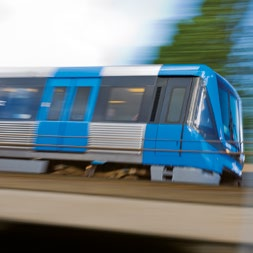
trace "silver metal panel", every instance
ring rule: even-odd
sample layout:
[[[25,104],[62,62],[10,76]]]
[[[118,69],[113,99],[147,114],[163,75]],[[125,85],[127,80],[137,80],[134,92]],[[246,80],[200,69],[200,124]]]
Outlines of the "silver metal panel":
[[[219,185],[220,181],[220,177],[221,178],[219,174],[214,172],[208,172],[198,168],[188,167],[175,167],[173,168],[173,172],[172,181],[174,182],[191,183],[204,184]]]
[[[163,175],[165,167],[164,166],[154,165],[153,166],[152,165],[150,169],[151,175],[151,181],[164,181],[164,175]]]
[[[48,161],[38,160],[30,160],[12,159],[0,159],[0,171],[5,172],[12,172],[31,173],[44,173],[47,171]]]
[[[37,128],[37,123],[34,121],[0,121],[0,146],[2,147],[15,148],[31,148],[33,143],[34,135]]]
[[[111,66],[105,67],[102,69],[101,76],[145,76],[157,76],[160,69],[162,65],[134,65],[132,66]]]
[[[89,129],[88,152],[107,152],[136,154],[140,154],[143,146],[143,140],[145,133],[146,124],[117,123],[91,123]]]
[[[56,69],[57,68],[49,67],[1,67],[0,70],[0,77],[52,77]]]
[[[11,149],[1,148],[0,146],[0,157],[10,158],[37,159],[47,159],[52,160],[56,159],[65,161],[70,159],[73,161],[92,161],[96,160],[108,162],[134,163],[138,163],[138,164],[142,163],[142,156],[138,154],[134,154],[118,153],[116,155],[111,152],[109,153],[94,152],[80,153],[71,153],[71,155],[68,154],[63,152],[47,152],[43,151],[43,152],[34,151],[30,149]]]

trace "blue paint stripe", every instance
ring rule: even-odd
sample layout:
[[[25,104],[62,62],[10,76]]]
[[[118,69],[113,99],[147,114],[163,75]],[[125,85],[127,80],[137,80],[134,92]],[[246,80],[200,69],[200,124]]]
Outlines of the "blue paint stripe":
[[[177,76],[175,75],[182,76],[197,76],[206,77],[204,76],[209,75],[214,72],[207,66],[202,64],[163,64],[158,74],[160,76],[167,76],[172,75]]]
[[[66,77],[98,77],[102,76],[100,74],[103,68],[104,67],[62,67],[58,69],[55,74],[54,77],[61,77],[59,78]]]

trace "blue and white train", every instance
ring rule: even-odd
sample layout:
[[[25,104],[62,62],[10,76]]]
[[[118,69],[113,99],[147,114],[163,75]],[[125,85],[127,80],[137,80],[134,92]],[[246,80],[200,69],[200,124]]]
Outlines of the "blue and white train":
[[[233,86],[220,75],[206,65],[179,65],[146,65],[91,67],[69,67],[41,69],[36,68],[0,69],[0,171],[10,171],[38,173],[45,173],[52,162],[59,161],[81,162],[85,165],[94,164],[102,167],[109,163],[112,168],[118,164],[139,168],[149,169],[151,180],[211,184],[220,184],[225,178],[240,179],[244,163],[243,133],[241,100]]]

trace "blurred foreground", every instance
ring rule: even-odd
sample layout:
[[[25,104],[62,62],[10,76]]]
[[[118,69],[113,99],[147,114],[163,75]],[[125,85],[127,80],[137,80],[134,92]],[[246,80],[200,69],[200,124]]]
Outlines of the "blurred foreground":
[[[159,252],[239,252],[253,252],[253,188],[178,184],[174,183],[90,178],[75,176],[49,175],[34,175],[13,173],[1,173],[0,182],[0,235],[2,239],[1,247],[5,251],[21,250],[30,251],[34,250],[44,252],[49,249],[55,250],[68,249],[77,252],[83,251],[88,248],[94,251],[103,250],[114,252],[136,252],[152,250]],[[251,165],[247,170],[251,170]]]
[[[1,223],[0,235],[1,237],[1,244],[0,248],[2,252],[12,252],[16,251],[35,252],[69,251],[74,252],[84,252],[89,249],[93,252],[159,252],[182,253],[249,253],[253,252],[253,245],[245,244],[233,244],[193,240],[186,240],[175,238],[148,236],[138,234],[120,233],[109,231],[86,229],[81,229],[65,227],[28,224],[24,223]]]

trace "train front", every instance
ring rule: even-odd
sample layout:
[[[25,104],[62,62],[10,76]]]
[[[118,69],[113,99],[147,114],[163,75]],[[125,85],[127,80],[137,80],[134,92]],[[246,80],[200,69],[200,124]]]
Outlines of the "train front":
[[[187,176],[191,181],[191,178],[198,182],[213,183],[217,184],[230,181],[234,183],[240,181],[245,157],[244,156],[243,138],[242,115],[241,101],[236,91],[228,81],[218,74],[214,72],[205,73],[200,78],[193,89],[188,116],[183,135],[182,146],[182,155],[184,161],[187,161],[187,166],[192,166],[192,168],[202,168],[201,172],[197,169],[191,177],[184,174],[191,174],[189,170],[183,170],[179,168],[173,171],[174,181],[179,181],[183,179],[187,181]]]

